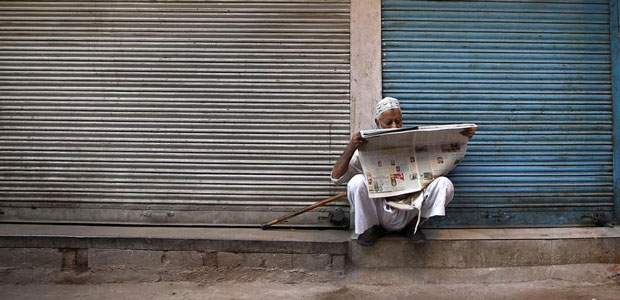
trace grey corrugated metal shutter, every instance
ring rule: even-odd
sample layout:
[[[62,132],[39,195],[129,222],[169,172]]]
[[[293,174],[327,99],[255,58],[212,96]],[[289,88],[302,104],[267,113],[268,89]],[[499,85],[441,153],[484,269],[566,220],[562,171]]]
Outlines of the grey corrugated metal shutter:
[[[382,9],[383,73],[384,95],[395,96],[403,101],[405,124],[477,123],[479,127],[477,135],[471,140],[467,159],[450,175],[456,186],[455,200],[449,207],[447,217],[434,225],[495,225],[575,224],[582,222],[581,217],[594,211],[601,211],[609,215],[613,207],[612,161],[612,109],[610,79],[609,5],[607,1],[385,1]]]
[[[0,1],[0,134],[0,198],[5,220],[69,220],[147,222],[189,222],[227,224],[251,224],[338,193],[329,178],[331,166],[349,140],[349,1],[223,1],[72,1],[66,2]],[[318,222],[309,216],[295,219],[308,223]]]

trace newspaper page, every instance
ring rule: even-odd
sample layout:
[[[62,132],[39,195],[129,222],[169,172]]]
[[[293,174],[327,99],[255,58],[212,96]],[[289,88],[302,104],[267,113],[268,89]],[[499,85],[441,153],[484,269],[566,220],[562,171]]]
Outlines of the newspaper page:
[[[368,141],[359,148],[359,156],[366,180],[370,198],[389,197],[412,193],[422,190],[434,179],[450,172],[462,159],[465,154],[469,138],[461,134],[463,130],[476,127],[476,124],[455,124],[451,125],[423,126],[410,128],[365,130],[361,131],[362,137]]]

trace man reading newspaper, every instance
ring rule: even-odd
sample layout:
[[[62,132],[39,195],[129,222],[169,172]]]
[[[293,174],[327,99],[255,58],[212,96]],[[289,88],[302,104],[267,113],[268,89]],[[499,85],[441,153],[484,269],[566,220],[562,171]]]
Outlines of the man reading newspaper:
[[[423,242],[426,238],[422,231],[417,229],[417,225],[422,223],[434,216],[445,216],[445,207],[453,198],[454,190],[452,182],[447,178],[442,176],[435,179],[426,186],[422,192],[423,201],[420,209],[399,209],[387,203],[402,200],[408,197],[416,197],[421,194],[407,194],[385,198],[370,198],[367,183],[361,166],[358,148],[367,142],[358,131],[352,137],[347,147],[334,166],[331,174],[332,180],[337,184],[347,183],[347,195],[354,212],[355,233],[358,234],[357,243],[364,246],[372,245],[381,237],[390,232],[399,232],[406,236],[411,243]],[[378,129],[389,129],[402,128],[402,114],[398,99],[387,97],[378,102],[375,111],[375,123]],[[473,136],[476,128],[467,128],[460,133],[469,138]]]

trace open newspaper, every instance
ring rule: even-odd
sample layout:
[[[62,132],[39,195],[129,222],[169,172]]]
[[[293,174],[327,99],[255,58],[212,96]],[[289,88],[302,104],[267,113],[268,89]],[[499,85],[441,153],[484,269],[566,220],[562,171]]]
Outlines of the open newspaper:
[[[367,184],[370,197],[374,198],[383,197],[390,197],[417,192],[423,189],[434,179],[450,172],[462,159],[465,154],[469,138],[461,134],[463,130],[476,127],[476,124],[455,124],[453,125],[423,126],[409,128],[365,130],[361,131],[361,136],[368,141],[359,148],[359,156]]]

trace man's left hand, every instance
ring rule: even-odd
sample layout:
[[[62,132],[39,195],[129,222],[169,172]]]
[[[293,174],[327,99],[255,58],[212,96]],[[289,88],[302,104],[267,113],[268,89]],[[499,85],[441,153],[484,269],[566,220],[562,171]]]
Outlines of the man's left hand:
[[[475,134],[476,128],[468,128],[460,132],[463,135],[471,139],[474,134]]]

